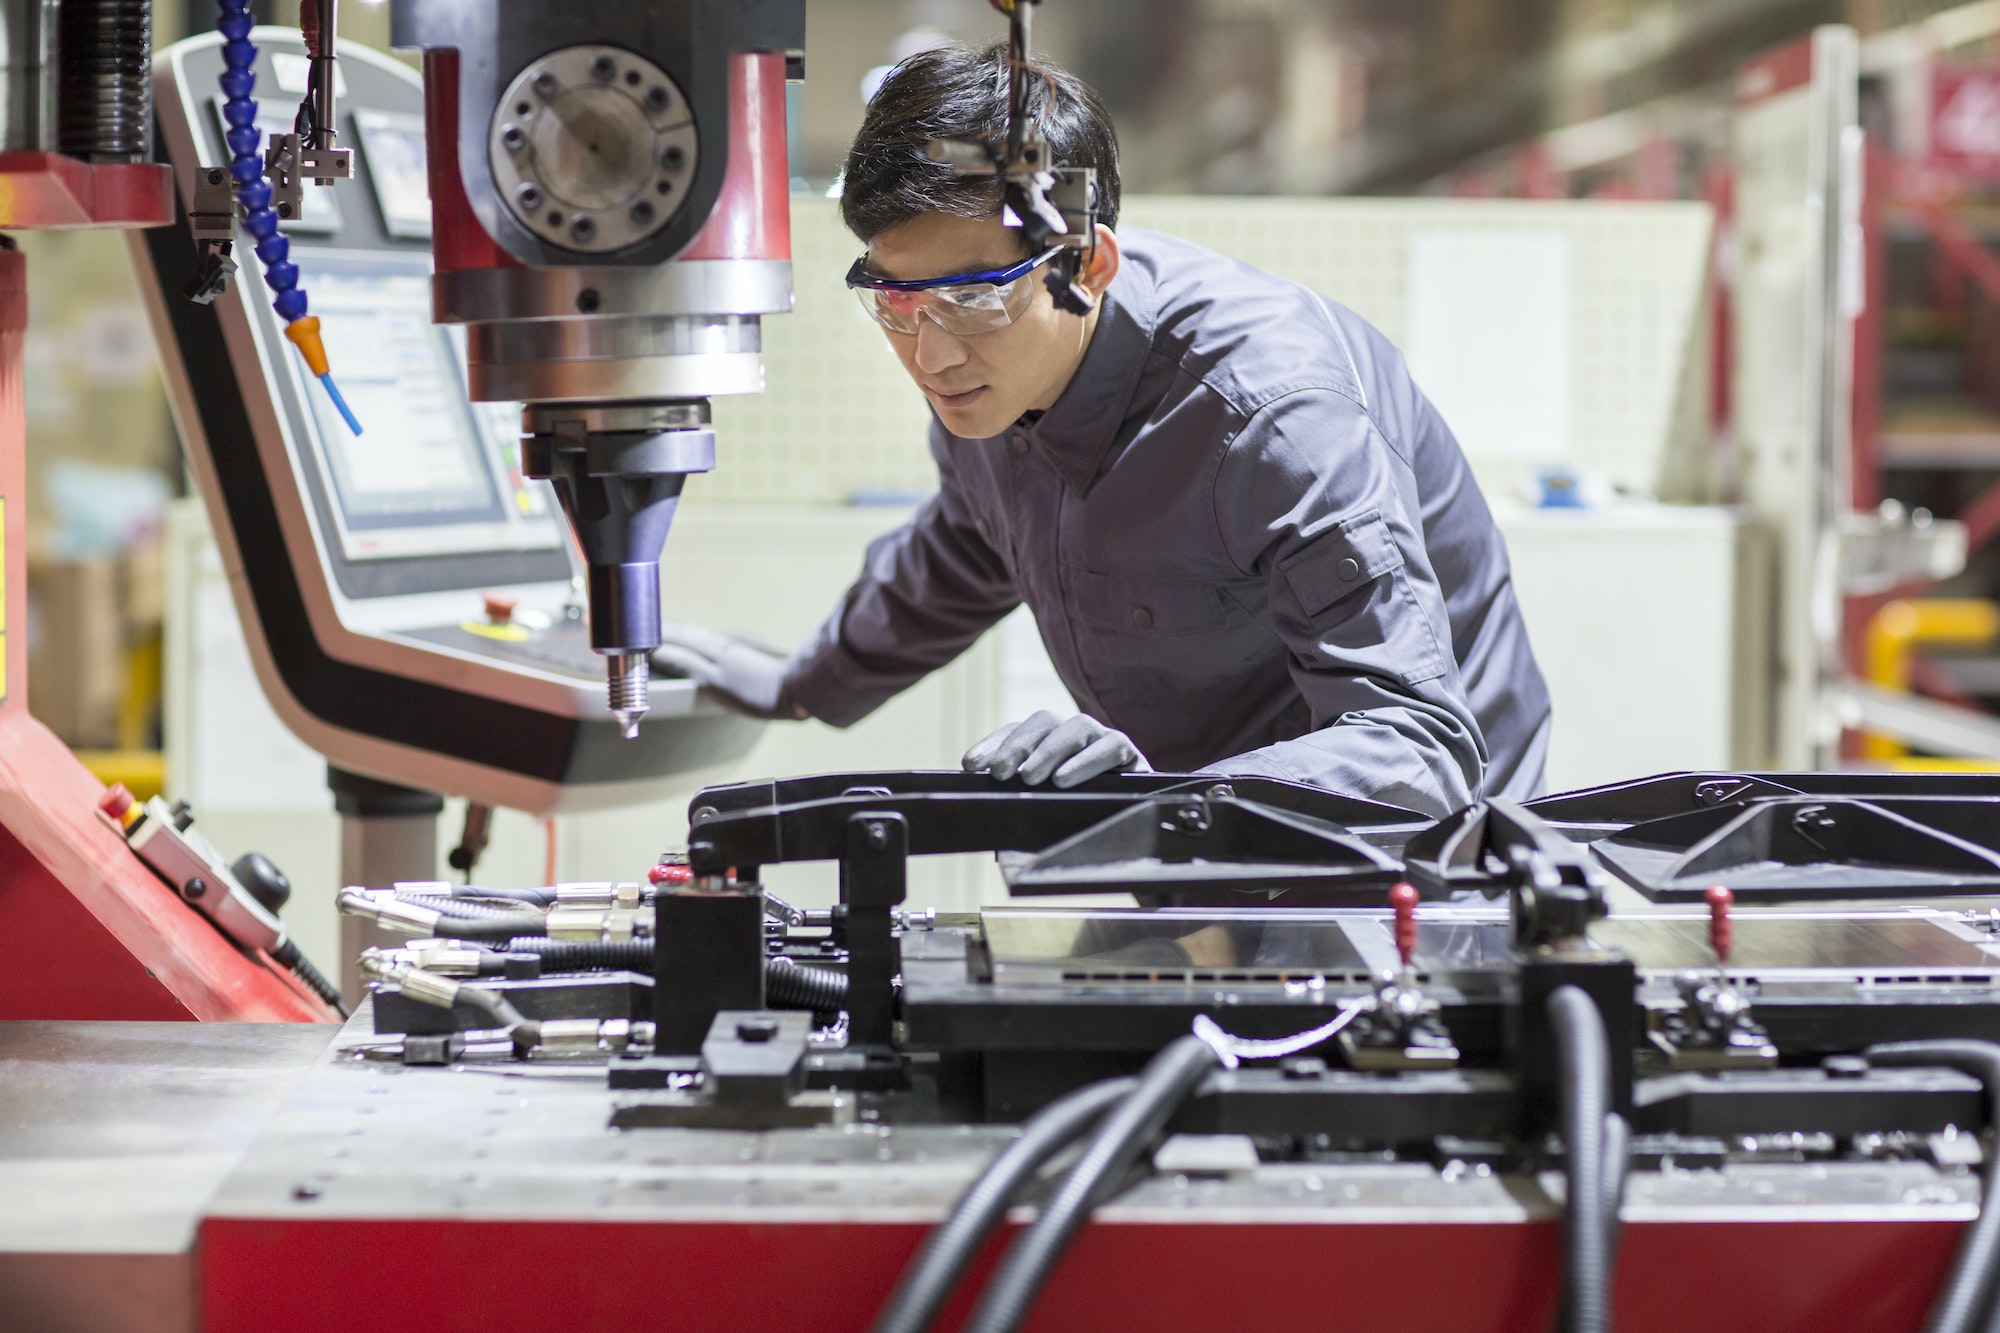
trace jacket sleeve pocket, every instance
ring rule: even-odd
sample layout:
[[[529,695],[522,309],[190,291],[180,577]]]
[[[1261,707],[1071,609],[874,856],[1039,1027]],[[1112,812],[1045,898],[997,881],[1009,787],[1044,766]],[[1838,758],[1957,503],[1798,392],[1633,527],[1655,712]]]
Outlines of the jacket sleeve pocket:
[[[1294,651],[1308,667],[1391,677],[1409,685],[1443,676],[1447,668],[1438,633],[1412,588],[1403,554],[1379,510],[1369,510],[1325,530],[1280,561],[1276,571],[1294,601],[1310,643],[1294,643]]]

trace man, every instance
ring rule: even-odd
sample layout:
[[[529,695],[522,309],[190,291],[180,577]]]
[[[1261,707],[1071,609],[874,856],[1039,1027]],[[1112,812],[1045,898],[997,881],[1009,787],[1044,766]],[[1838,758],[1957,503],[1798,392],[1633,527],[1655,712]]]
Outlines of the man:
[[[1286,777],[1440,816],[1484,794],[1526,797],[1540,790],[1550,705],[1512,593],[1506,549],[1450,430],[1412,382],[1397,350],[1355,314],[1300,287],[1166,235],[1115,231],[1119,194],[1115,133],[1090,89],[1052,67],[1039,81],[1035,114],[1059,162],[1097,168],[1102,225],[1076,279],[1094,303],[1082,317],[1058,310],[1042,278],[1055,253],[1027,254],[1020,231],[1003,226],[993,180],[952,175],[923,154],[932,138],[991,139],[1005,133],[1005,50],[948,47],[905,60],[872,99],[845,166],[842,217],[868,250],[848,278],[931,406],[940,491],[909,523],[870,546],[861,576],[823,627],[787,659],[693,627],[674,627],[663,655],[749,712],[848,725],[956,656],[1022,601],[1032,609],[1053,663],[1082,711],[1066,720],[1042,712],[974,744],[964,764],[1000,779],[1068,786],[1109,770],[1159,769]]]

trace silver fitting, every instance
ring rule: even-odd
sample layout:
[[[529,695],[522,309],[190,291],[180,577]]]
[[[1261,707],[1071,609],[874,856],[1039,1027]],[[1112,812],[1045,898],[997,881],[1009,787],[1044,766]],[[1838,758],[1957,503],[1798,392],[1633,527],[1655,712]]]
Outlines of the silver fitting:
[[[651,935],[654,914],[650,908],[589,908],[558,905],[549,911],[546,918],[548,938],[562,940],[605,942],[625,941],[640,935]]]
[[[400,975],[399,983],[403,995],[418,1002],[444,1009],[451,1009],[462,985],[456,980],[419,969],[412,969]]]
[[[561,907],[608,908],[637,908],[642,901],[641,889],[637,883],[615,883],[606,881],[557,884],[555,888],[556,904]]]
[[[599,1050],[599,1037],[600,1019],[557,1019],[542,1021],[539,1026],[539,1050],[549,1053],[570,1053],[593,1052]]]
[[[344,914],[373,920],[384,928],[417,937],[432,937],[442,916],[437,911],[397,900],[393,892],[380,892],[354,887],[342,889],[337,899],[338,909]]]
[[[440,975],[458,977],[474,977],[478,975],[480,962],[480,950],[458,941],[432,938],[416,940],[399,951],[409,956],[411,965]]]

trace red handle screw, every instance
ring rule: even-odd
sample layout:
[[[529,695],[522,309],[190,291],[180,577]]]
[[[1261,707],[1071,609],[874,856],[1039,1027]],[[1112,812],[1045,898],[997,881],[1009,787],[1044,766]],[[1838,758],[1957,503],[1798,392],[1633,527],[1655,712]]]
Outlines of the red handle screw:
[[[1389,900],[1395,915],[1394,919],[1393,936],[1403,967],[1408,968],[1411,964],[1417,943],[1418,933],[1415,911],[1420,896],[1414,885],[1404,882],[1395,885],[1390,891]]]
[[[1720,965],[1728,966],[1733,944],[1733,932],[1730,914],[1734,898],[1731,889],[1719,884],[1707,888],[1704,897],[1709,909],[1709,932],[1711,945]]]

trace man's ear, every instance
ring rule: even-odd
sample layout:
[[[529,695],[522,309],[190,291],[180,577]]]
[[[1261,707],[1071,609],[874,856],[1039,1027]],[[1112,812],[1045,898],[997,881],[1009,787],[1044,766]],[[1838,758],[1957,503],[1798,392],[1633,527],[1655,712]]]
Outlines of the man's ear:
[[[1114,231],[1108,226],[1099,222],[1095,227],[1095,245],[1087,261],[1079,271],[1077,281],[1095,297],[1101,297],[1111,284],[1121,265],[1121,253]]]

